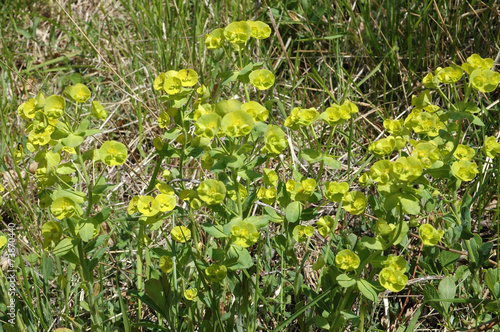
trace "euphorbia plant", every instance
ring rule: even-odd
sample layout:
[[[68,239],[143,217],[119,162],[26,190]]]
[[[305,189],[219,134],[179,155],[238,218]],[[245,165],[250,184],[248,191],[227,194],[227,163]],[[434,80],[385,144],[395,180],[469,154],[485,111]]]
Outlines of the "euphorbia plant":
[[[94,293],[94,277],[93,270],[97,263],[97,258],[89,260],[90,250],[105,241],[106,236],[98,236],[101,225],[109,216],[112,211],[107,207],[102,206],[100,201],[103,193],[114,186],[106,181],[107,166],[119,166],[126,162],[128,153],[125,144],[115,141],[109,141],[99,144],[89,138],[102,132],[97,129],[92,129],[92,124],[107,117],[107,113],[96,99],[90,105],[91,90],[86,86],[79,83],[66,88],[64,92],[70,101],[59,95],[52,95],[46,98],[41,93],[19,106],[18,113],[22,118],[30,121],[27,126],[28,134],[27,149],[34,154],[33,158],[37,165],[35,172],[42,207],[47,208],[47,220],[41,229],[44,249],[56,256],[64,258],[70,263],[78,266],[78,271],[82,279],[81,287],[87,295],[87,303],[92,319],[92,329],[101,329],[101,319],[99,305]]]

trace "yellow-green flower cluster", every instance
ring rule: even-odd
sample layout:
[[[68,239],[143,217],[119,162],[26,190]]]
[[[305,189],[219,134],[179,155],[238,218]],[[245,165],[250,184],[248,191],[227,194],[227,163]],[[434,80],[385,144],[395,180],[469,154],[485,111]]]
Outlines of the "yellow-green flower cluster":
[[[300,182],[296,182],[290,178],[286,183],[286,189],[289,193],[292,199],[292,200],[303,201],[307,201],[315,191],[317,184],[315,179],[311,178],[301,180]]]
[[[327,237],[330,233],[332,231],[334,231],[335,224],[335,220],[333,217],[329,216],[323,216],[325,217],[320,217],[316,223],[317,228],[318,226],[318,231],[323,237]]]
[[[155,79],[153,83],[153,88],[158,91],[161,90],[165,92],[169,95],[175,95],[179,93],[184,89],[189,88],[195,85],[198,81],[198,76],[197,72],[191,69],[183,69],[179,71],[172,70],[165,72],[160,73]]]
[[[291,113],[286,119],[284,125],[289,128],[297,131],[300,127],[307,126],[312,124],[316,121],[319,115],[315,108],[303,109],[301,107],[297,107],[292,109]]]
[[[188,242],[191,238],[191,231],[187,228],[184,226],[176,226],[171,230],[170,234],[172,238],[173,239],[178,242],[183,243]]]
[[[242,21],[231,23],[223,29],[219,28],[214,30],[209,34],[206,34],[205,39],[205,44],[208,49],[217,49],[223,47],[225,39],[227,40],[235,50],[240,50],[245,47],[250,38],[260,39],[264,39],[269,37],[271,33],[271,29],[266,23],[259,21]]]
[[[419,227],[419,234],[424,245],[434,246],[440,241],[444,234],[443,230],[436,230],[432,225],[428,224],[424,224]]]
[[[350,250],[348,249],[344,249],[337,253],[335,257],[335,262],[338,268],[339,268],[346,271],[352,271],[358,268],[361,262],[359,256]]]
[[[403,258],[391,255],[390,255],[383,264],[385,267],[380,271],[379,276],[379,280],[381,285],[385,288],[391,291],[396,292],[403,290],[406,285],[408,281],[408,277],[403,273],[406,272],[406,262]]]
[[[497,141],[495,137],[491,136],[490,137],[486,137],[482,149],[486,156],[490,158],[494,159],[499,152],[500,154],[500,143],[498,142]]]
[[[352,191],[354,192],[349,192],[345,194],[342,201],[343,203],[342,207],[348,212],[353,215],[358,215],[364,212],[366,208],[367,204],[367,199],[365,195],[361,192],[359,191]]]
[[[295,226],[292,232],[292,237],[298,242],[304,242],[314,234],[314,229],[312,226],[308,225],[299,225]]]
[[[323,191],[324,195],[329,201],[339,203],[341,202],[344,196],[349,190],[349,184],[346,182],[333,182],[327,181],[324,186],[324,190]]]
[[[197,189],[197,193],[200,199],[208,205],[218,204],[222,203],[226,195],[226,188],[223,182],[213,179],[207,179],[202,182]]]
[[[208,280],[212,282],[220,282],[225,279],[225,278],[227,274],[227,267],[224,265],[217,264],[213,264],[211,265],[205,269],[205,273],[207,277]]]
[[[326,109],[324,112],[319,115],[322,121],[331,126],[339,125],[343,123],[351,118],[353,113],[354,114],[359,111],[357,106],[353,103],[347,100],[341,105],[334,104]]]
[[[264,141],[265,145],[262,150],[262,152],[272,155],[278,155],[286,148],[287,144],[284,131],[279,127],[275,125],[268,125],[264,134]]]
[[[231,240],[234,244],[243,248],[249,247],[258,241],[260,236],[255,225],[250,222],[243,220],[232,227],[230,232],[230,236]]]

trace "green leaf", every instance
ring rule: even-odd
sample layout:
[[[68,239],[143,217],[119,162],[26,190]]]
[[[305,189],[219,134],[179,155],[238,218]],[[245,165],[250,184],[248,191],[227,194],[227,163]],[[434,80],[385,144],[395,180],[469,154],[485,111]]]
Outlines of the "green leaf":
[[[478,249],[479,258],[478,261],[478,266],[482,266],[487,262],[488,262],[491,252],[493,248],[493,243],[491,242],[485,242],[487,243],[483,243]]]
[[[76,191],[63,189],[62,190],[58,190],[54,192],[51,196],[53,200],[55,200],[60,197],[67,197],[74,201],[74,202],[78,204],[82,204],[86,199],[86,194],[80,191]]]
[[[90,241],[93,237],[95,228],[93,223],[91,222],[85,222],[78,225],[80,226],[78,232],[78,234],[82,240],[82,241],[86,242]]]
[[[53,250],[53,254],[56,256],[62,256],[66,254],[72,250],[75,246],[76,245],[75,241],[71,238],[65,238],[59,242],[55,247]]]
[[[333,169],[340,169],[341,167],[341,163],[337,160],[330,156],[324,155],[322,161],[323,159],[324,165],[325,165]]]
[[[104,184],[102,185],[98,185],[94,186],[91,190],[93,194],[101,194],[106,191],[116,186],[115,184]]]
[[[95,135],[103,132],[101,131],[103,130],[95,129],[88,129],[90,130],[85,130],[83,134],[84,137]]]
[[[261,215],[259,216],[252,216],[245,219],[245,221],[251,223],[258,229],[262,228],[268,225],[270,221],[270,217],[267,215]]]
[[[448,276],[441,280],[439,284],[438,289],[439,296],[441,300],[448,300],[453,299],[455,298],[456,286],[452,277]],[[451,305],[451,302],[442,302],[442,306],[444,307],[446,313],[447,312],[448,312]]]
[[[500,300],[495,300],[491,302],[490,302],[485,305],[486,310],[492,312],[500,312]]]
[[[330,325],[328,322],[328,320],[321,316],[316,316],[318,315],[314,316],[314,321],[317,326],[322,329],[328,330],[330,329]]]
[[[283,217],[274,210],[274,209],[270,207],[264,206],[264,210],[269,217],[270,221],[275,223],[279,223],[283,222]]]
[[[439,131],[439,137],[446,141],[454,141],[454,138],[448,131],[441,129]]]
[[[420,212],[420,207],[419,200],[414,196],[410,194],[402,193],[399,194],[399,200],[403,209],[404,212],[408,214],[415,215],[419,214]]]
[[[301,202],[292,202],[286,207],[285,214],[286,218],[289,222],[294,223],[298,221],[301,215],[303,206]]]
[[[363,236],[360,240],[361,244],[363,244],[366,248],[374,250],[385,250],[386,244],[381,241],[378,237],[376,238],[367,236]]]
[[[76,169],[73,164],[69,163],[65,163],[60,165],[59,165],[56,170],[57,173],[60,174],[64,175],[73,174],[76,170]]]
[[[353,278],[344,273],[337,276],[336,279],[340,286],[347,288],[355,284],[356,284],[356,280]]]
[[[304,149],[301,154],[302,158],[306,160],[309,164],[312,164],[318,162],[322,159],[323,155],[322,153],[316,150],[312,149]]]
[[[457,262],[461,255],[461,254],[443,250],[440,252],[440,256],[439,258],[443,267],[447,267],[449,265],[453,264]]]
[[[88,119],[85,119],[81,121],[80,124],[77,129],[75,133],[75,134],[79,136],[87,130],[89,126],[90,122]]]
[[[357,286],[359,291],[368,299],[374,302],[377,302],[378,298],[377,292],[375,290],[371,284],[367,281],[363,279],[358,279],[357,282]]]
[[[64,145],[68,147],[77,147],[83,143],[84,139],[82,136],[75,135],[71,133],[69,135],[61,140]]]
[[[231,245],[228,251],[227,255],[229,259],[225,263],[225,264],[229,270],[247,269],[253,266],[254,264],[253,260],[250,255],[247,249],[242,248],[238,246]]]
[[[207,222],[208,223],[204,223],[200,226],[202,226],[203,230],[213,237],[216,238],[227,238],[228,236],[224,233],[223,228],[223,227],[219,225],[215,225]]]

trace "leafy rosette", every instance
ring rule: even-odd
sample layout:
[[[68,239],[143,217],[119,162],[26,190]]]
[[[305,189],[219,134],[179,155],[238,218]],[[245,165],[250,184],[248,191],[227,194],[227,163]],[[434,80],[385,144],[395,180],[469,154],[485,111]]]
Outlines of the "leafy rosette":
[[[234,244],[243,248],[247,248],[254,244],[258,241],[260,236],[255,225],[249,222],[243,220],[235,224],[231,229],[230,234],[230,238],[233,243]]]
[[[121,165],[126,161],[128,154],[126,146],[122,143],[115,141],[106,141],[101,146],[98,151],[99,159],[103,161],[106,165],[110,166]]]
[[[191,238],[191,231],[187,228],[184,226],[174,226],[170,233],[172,239],[180,243],[184,243],[190,240]]]
[[[350,250],[348,249],[344,249],[337,253],[335,257],[335,263],[337,267],[343,270],[348,271],[352,271],[358,268],[361,262],[359,256]]]
[[[455,161],[451,166],[451,171],[453,175],[454,176],[458,179],[465,182],[472,181],[479,172],[476,163],[465,160],[458,160],[460,161]]]
[[[250,73],[249,76],[250,83],[256,88],[260,90],[266,90],[273,86],[275,81],[275,75],[270,71],[266,69],[261,69],[259,70],[255,70]]]
[[[43,112],[47,117],[50,120],[54,120],[58,119],[64,115],[65,101],[63,97],[57,95],[53,95],[45,99],[45,103],[44,107]],[[54,124],[56,123],[51,123]]]
[[[92,101],[91,111],[91,115],[98,119],[99,119],[103,120],[107,118],[107,113],[102,105],[99,101]]]
[[[70,86],[66,87],[64,93],[72,100],[78,103],[83,103],[87,101],[91,96],[91,92],[89,88],[85,85],[80,83],[78,83],[73,86]]]
[[[486,93],[494,91],[497,87],[500,82],[500,73],[493,71],[489,69],[476,69],[471,73],[470,78],[470,83],[473,88],[481,92]]]
[[[226,277],[227,273],[227,269],[225,265],[213,264],[211,265],[205,269],[205,273],[209,281],[214,282],[221,282]]]
[[[463,71],[461,67],[455,65],[451,65],[451,66],[443,68],[437,68],[435,72],[437,78],[439,82],[447,84],[450,84],[458,82],[461,78],[463,74]]]
[[[499,152],[500,154],[500,143],[495,140],[497,139],[493,136],[489,136],[491,137],[486,137],[485,141],[484,141],[482,150],[486,155],[488,157],[494,159]]]
[[[419,234],[422,241],[424,245],[433,246],[434,246],[440,241],[444,234],[443,230],[436,230],[432,225],[428,224],[424,224],[419,227]]]
[[[490,69],[492,68],[494,64],[494,60],[490,58],[483,58],[477,54],[472,54],[471,56],[467,58],[467,62],[462,64],[461,66],[464,71],[469,75],[475,70],[478,69]]]
[[[329,235],[332,230],[333,232],[336,225],[335,220],[333,217],[329,216],[323,216],[325,217],[320,217],[316,223],[316,225],[321,236],[325,237]]]
[[[327,181],[325,184],[323,192],[325,196],[329,201],[339,203],[341,202],[344,196],[349,190],[349,184],[346,182],[333,182]]]
[[[50,207],[51,211],[55,218],[59,220],[72,217],[77,211],[77,203],[70,198],[66,196],[61,196],[63,197],[59,197],[53,201]]]
[[[202,182],[197,189],[197,192],[200,199],[208,205],[218,204],[222,203],[226,195],[226,188],[223,182],[213,179],[207,179]]]
[[[210,34],[206,34],[205,36],[205,40],[204,42],[207,48],[213,50],[213,49],[217,49],[222,47],[224,43],[224,30],[220,28],[213,30]]]
[[[247,22],[241,21],[239,22],[233,22],[226,26],[223,33],[226,40],[229,41],[236,50],[239,50],[244,47],[252,35],[252,30],[250,26]]]
[[[304,242],[314,234],[314,229],[312,226],[308,225],[299,225],[295,226],[292,232],[292,237],[298,242]]]
[[[261,121],[263,122],[267,120],[269,113],[269,111],[263,106],[257,102],[253,101],[251,101],[241,105],[241,109],[251,115],[253,120],[256,122],[260,122]]]
[[[342,207],[348,212],[353,215],[358,215],[364,212],[366,208],[367,204],[367,198],[362,192],[356,191],[355,191],[345,194],[342,201],[343,203]]]
[[[199,117],[195,124],[195,134],[201,137],[211,138],[215,137],[218,132],[221,125],[221,119],[219,115],[215,113],[209,113]]]
[[[265,23],[261,21],[246,21],[246,22],[251,28],[251,35],[253,38],[260,39],[264,39],[268,38],[271,34],[271,28]]]
[[[232,137],[240,137],[248,135],[254,127],[254,122],[251,115],[246,112],[241,110],[237,110],[229,113],[224,116],[221,122],[221,127],[223,131],[227,136]]]
[[[285,149],[287,145],[287,141],[285,137],[285,134],[281,128],[275,125],[268,125],[264,134],[264,141],[265,145],[262,150],[263,153],[274,155],[278,155]]]

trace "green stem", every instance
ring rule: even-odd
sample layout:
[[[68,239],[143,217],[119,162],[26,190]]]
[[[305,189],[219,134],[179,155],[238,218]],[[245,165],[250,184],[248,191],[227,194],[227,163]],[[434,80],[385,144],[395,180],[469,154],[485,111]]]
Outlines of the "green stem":
[[[143,252],[142,254],[143,246],[143,241],[145,229],[145,226],[142,224],[140,224],[138,239],[137,256],[137,266],[136,270],[137,274],[137,287],[138,291],[142,291],[143,287]],[[142,315],[142,301],[138,299],[138,321],[141,319]]]

